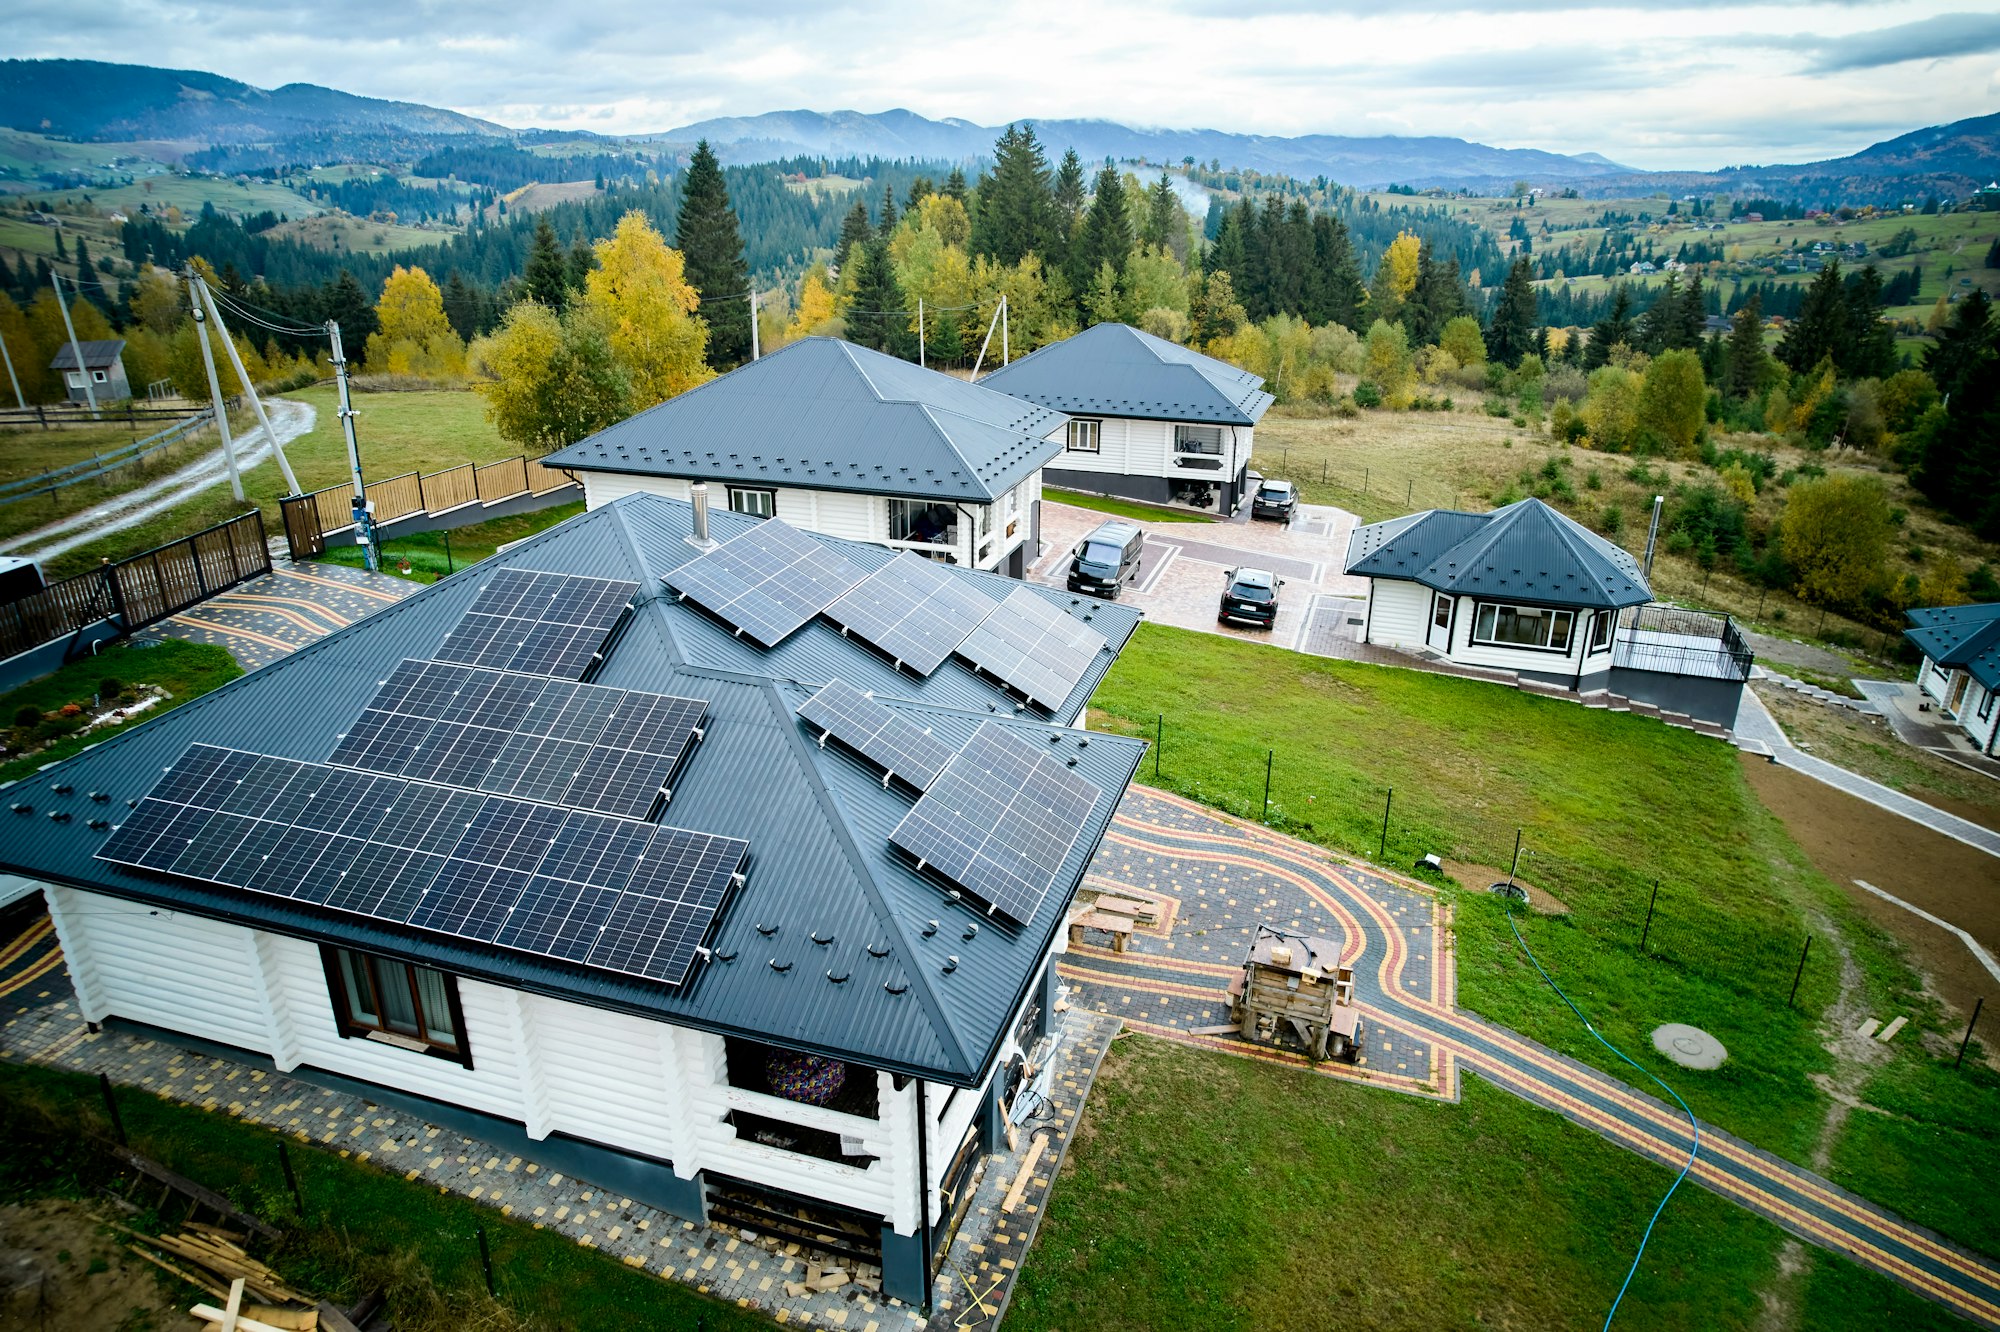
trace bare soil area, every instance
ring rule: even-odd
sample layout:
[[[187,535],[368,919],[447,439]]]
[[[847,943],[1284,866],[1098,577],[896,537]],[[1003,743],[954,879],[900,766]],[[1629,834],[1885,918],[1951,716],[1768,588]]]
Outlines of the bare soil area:
[[[27,1204],[0,1206],[0,1329],[45,1332],[182,1332],[207,1326],[185,1313],[152,1268],[123,1247],[84,1203],[49,1198]]]
[[[1982,826],[2000,831],[2000,781],[1901,741],[1882,719],[1815,702],[1772,684],[1761,683],[1752,687],[1793,742],[1813,755]]]
[[[1822,872],[1842,887],[1864,915],[1908,948],[1910,959],[1945,1000],[1967,1013],[1979,997],[1995,994],[1995,982],[1957,937],[1855,886],[1860,878],[1967,930],[1990,951],[2000,953],[2000,859],[1778,765],[1745,754],[1741,763],[1750,785]]]

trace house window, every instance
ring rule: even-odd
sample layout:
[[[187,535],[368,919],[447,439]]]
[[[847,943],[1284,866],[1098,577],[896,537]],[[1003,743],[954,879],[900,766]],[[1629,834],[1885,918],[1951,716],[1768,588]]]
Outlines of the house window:
[[[1471,641],[1477,644],[1568,653],[1575,612],[1538,607],[1481,602],[1478,607]]]
[[[2000,690],[1990,689],[1985,689],[1978,709],[1977,715],[1980,720],[1986,720],[1992,715],[1995,703],[1996,695],[2000,695]]]
[[[1443,631],[1445,644],[1449,647],[1452,622],[1452,614],[1456,599],[1443,593],[1434,593],[1433,625],[1434,629]]]
[[[1175,428],[1175,452],[1219,456],[1222,452],[1223,431],[1221,427],[1179,424]]]
[[[92,375],[93,381],[100,384],[108,382],[108,377],[107,372],[100,370],[92,370]]]
[[[771,489],[735,487],[728,487],[728,502],[731,511],[761,518],[769,518],[775,516],[775,491]]]
[[[1101,453],[1101,433],[1102,421],[1094,419],[1072,419],[1067,425],[1067,449],[1072,452],[1091,453]]]
[[[1609,648],[1617,618],[1616,612],[1598,612],[1593,622],[1589,650],[1593,654],[1603,652]]]
[[[445,973],[354,950],[325,946],[321,949],[337,1024],[343,1036],[370,1039],[472,1066],[455,979]]]

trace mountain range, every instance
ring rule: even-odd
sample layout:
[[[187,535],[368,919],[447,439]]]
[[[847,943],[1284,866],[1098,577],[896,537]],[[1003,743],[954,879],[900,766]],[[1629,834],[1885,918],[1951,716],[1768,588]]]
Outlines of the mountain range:
[[[1567,155],[1526,148],[1501,148],[1450,137],[1308,135],[1288,137],[1199,129],[1142,128],[1096,119],[1035,120],[1037,134],[1053,157],[1072,146],[1085,161],[1198,162],[1366,187],[1389,185],[1502,187],[1516,180],[1578,188],[1592,195],[1699,190],[1784,194],[1810,188],[1830,197],[1845,191],[1926,190],[1963,194],[2000,174],[2000,113],[1924,128],[1830,161],[1697,172],[1638,172],[1597,153]],[[367,98],[311,84],[291,84],[269,91],[214,74],[78,60],[0,60],[0,125],[83,141],[151,141],[198,147],[298,142],[302,161],[342,160],[342,146],[365,156],[390,140],[514,140],[554,133],[517,129],[423,104]],[[624,136],[622,142],[683,150],[706,138],[724,159],[738,164],[795,156],[970,162],[989,155],[1002,127],[896,109],[882,112],[792,110],[706,120],[654,134]],[[563,139],[621,142],[589,134],[562,132]]]

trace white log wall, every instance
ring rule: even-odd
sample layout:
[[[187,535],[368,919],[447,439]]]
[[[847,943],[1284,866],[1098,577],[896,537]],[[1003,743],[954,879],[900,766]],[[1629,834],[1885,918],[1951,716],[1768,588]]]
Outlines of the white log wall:
[[[1430,590],[1412,581],[1377,578],[1370,583],[1370,605],[1367,611],[1367,636],[1370,643],[1394,646],[1422,646],[1425,641],[1425,630],[1429,623],[1431,599]]]

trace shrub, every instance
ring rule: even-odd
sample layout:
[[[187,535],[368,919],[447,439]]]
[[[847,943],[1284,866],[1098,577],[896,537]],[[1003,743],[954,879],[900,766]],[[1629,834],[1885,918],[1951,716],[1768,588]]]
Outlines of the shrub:
[[[1616,504],[1605,505],[1599,517],[1599,528],[1606,535],[1615,537],[1623,530],[1624,518],[1622,507]]]
[[[21,728],[32,728],[37,726],[43,721],[43,714],[40,709],[31,705],[25,705],[18,708],[13,720],[14,726]]]
[[[1371,409],[1380,407],[1383,400],[1382,390],[1371,381],[1361,381],[1355,388],[1352,395],[1353,402],[1358,406]]]
[[[99,696],[106,699],[114,698],[123,693],[125,687],[122,681],[115,677],[107,677],[100,680],[97,689]]]
[[[1511,405],[1503,398],[1495,396],[1486,398],[1484,405],[1484,411],[1488,416],[1498,418],[1509,418],[1512,414]]]
[[[1584,480],[1587,488],[1593,490],[1601,489],[1603,484],[1602,476],[1598,468],[1592,467],[1586,472]]]
[[[1543,399],[1552,403],[1559,400],[1574,403],[1581,401],[1588,393],[1588,378],[1578,366],[1558,365],[1547,372],[1542,381]]]
[[[84,710],[80,705],[72,702],[62,705],[59,710],[59,715],[65,718],[75,718],[81,716]]]

